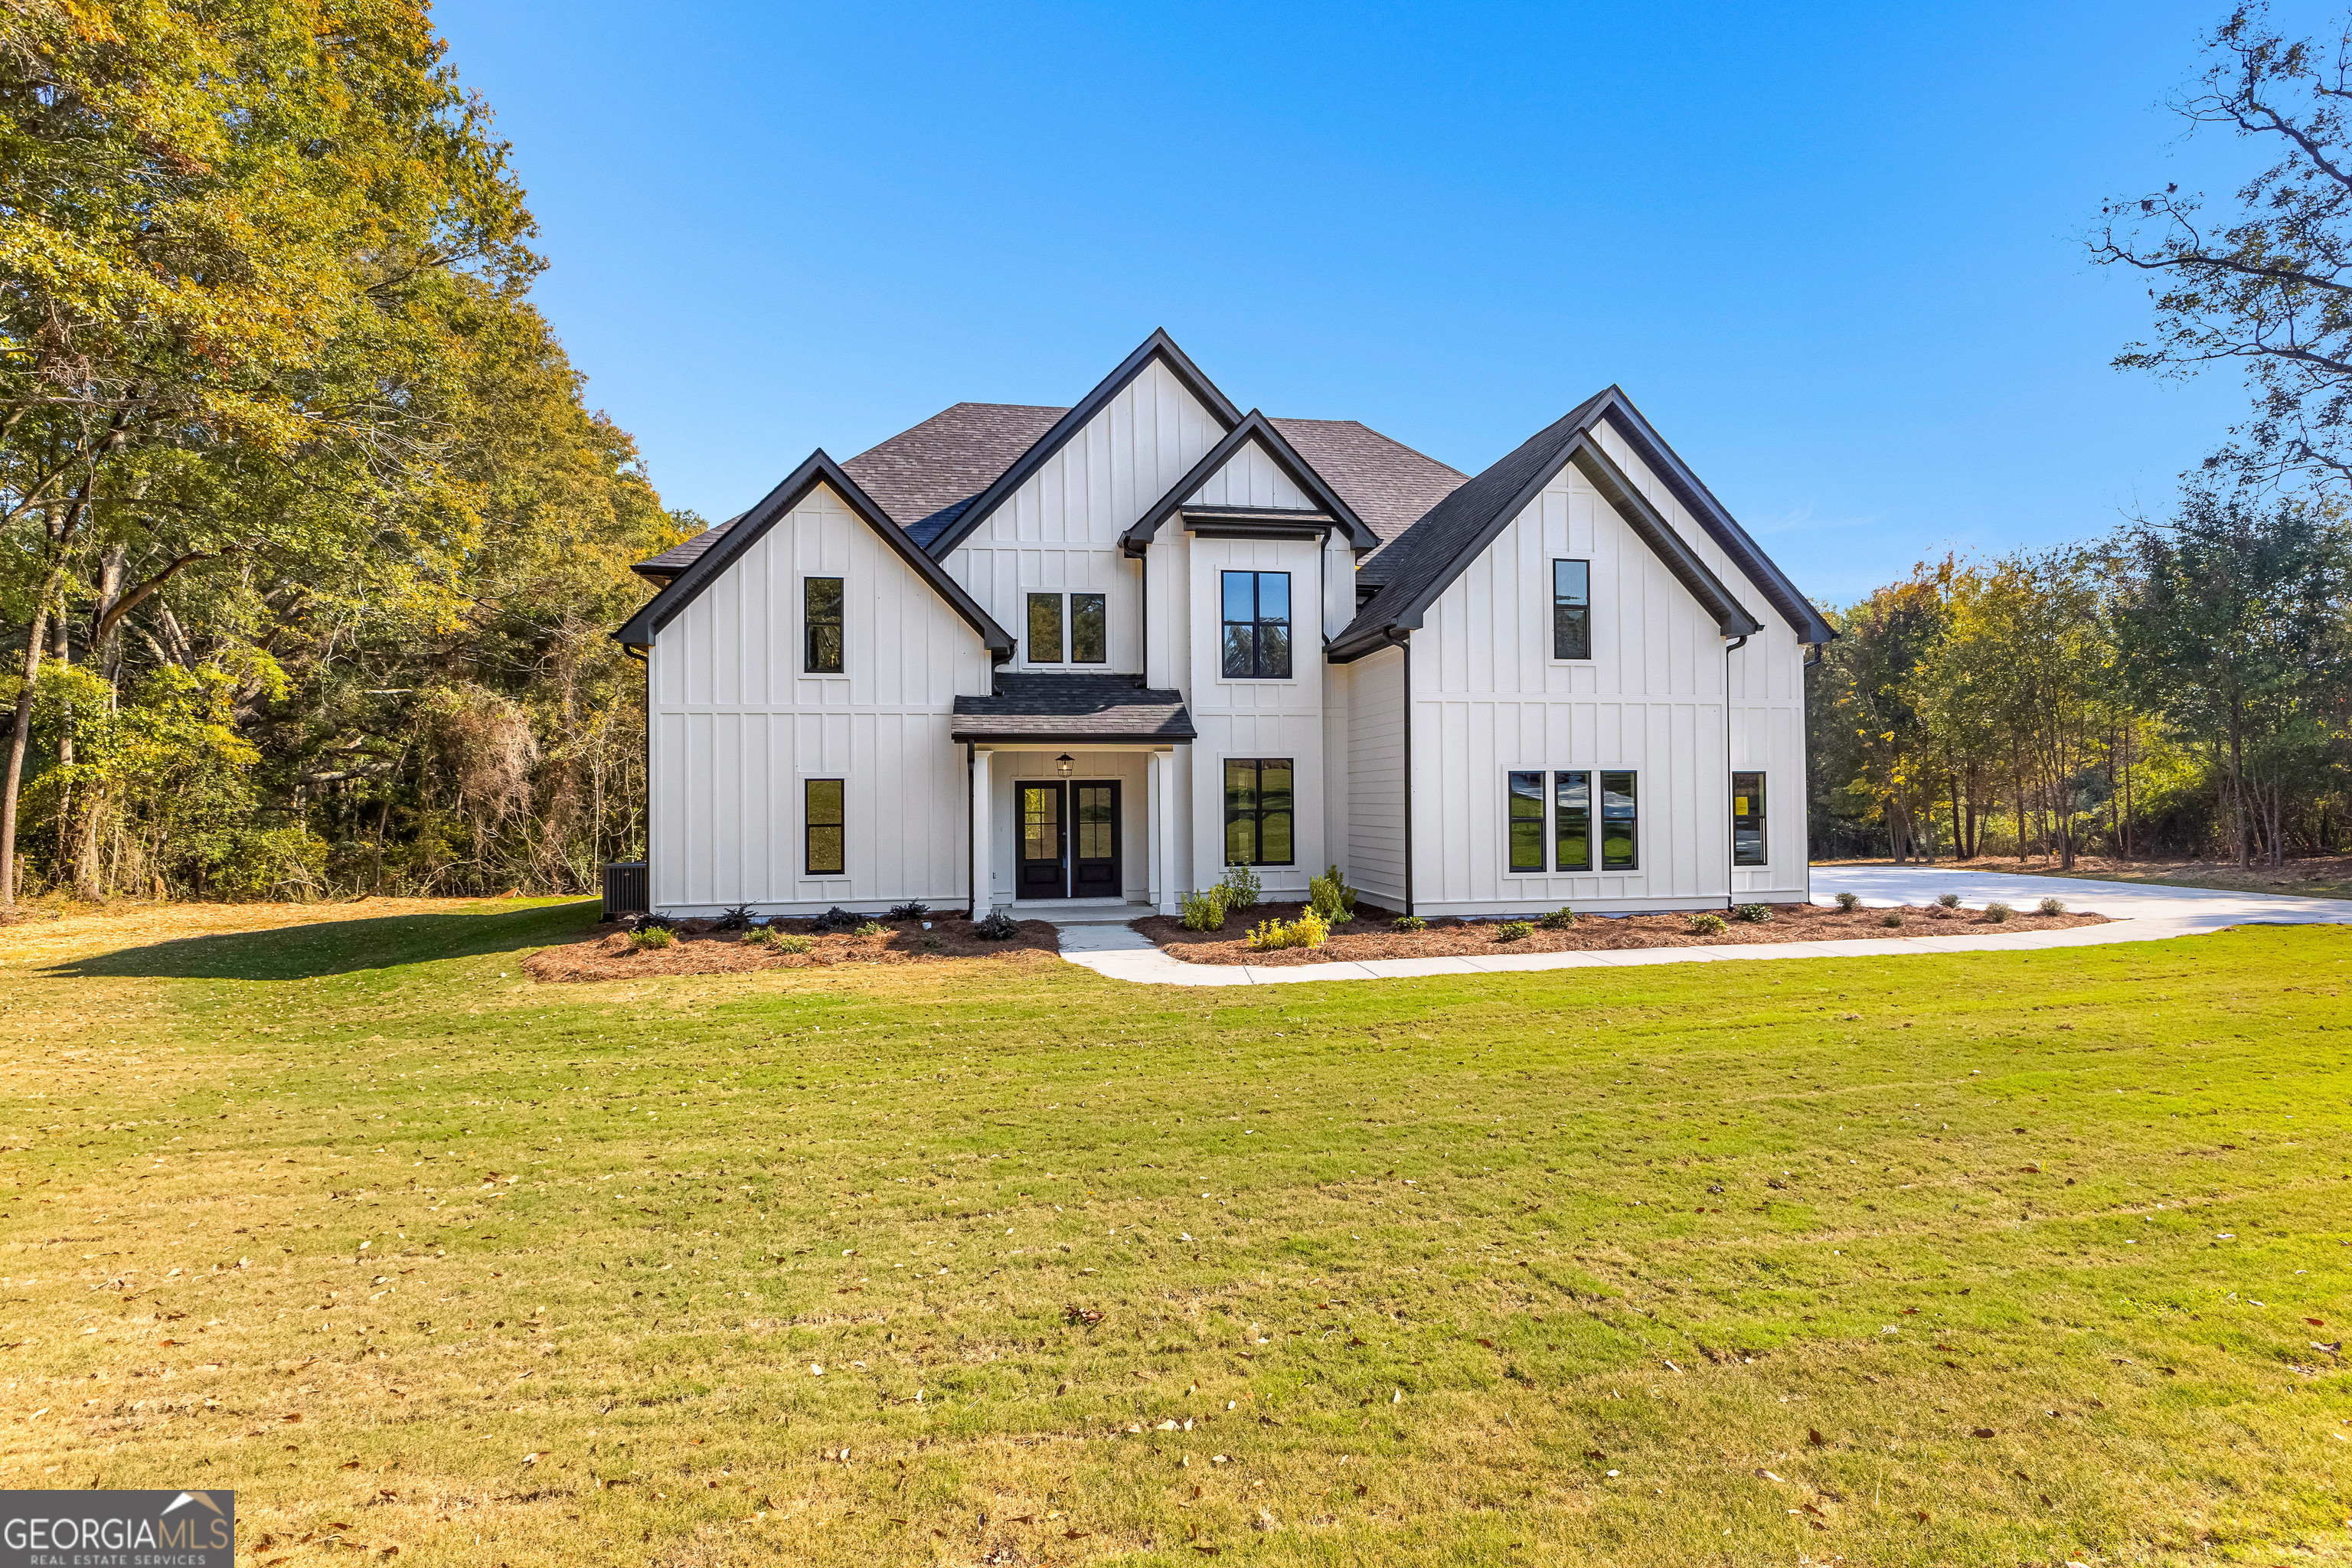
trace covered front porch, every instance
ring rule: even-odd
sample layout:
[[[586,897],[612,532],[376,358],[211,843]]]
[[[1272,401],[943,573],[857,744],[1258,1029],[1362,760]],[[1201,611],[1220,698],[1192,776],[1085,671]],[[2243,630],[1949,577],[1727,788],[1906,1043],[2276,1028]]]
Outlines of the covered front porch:
[[[1060,923],[1119,922],[1150,912],[1174,913],[1181,866],[1184,777],[1176,749],[1193,740],[1192,726],[1176,693],[1145,689],[1135,677],[1000,674],[991,697],[958,699],[954,736],[968,752],[974,919],[998,909]]]

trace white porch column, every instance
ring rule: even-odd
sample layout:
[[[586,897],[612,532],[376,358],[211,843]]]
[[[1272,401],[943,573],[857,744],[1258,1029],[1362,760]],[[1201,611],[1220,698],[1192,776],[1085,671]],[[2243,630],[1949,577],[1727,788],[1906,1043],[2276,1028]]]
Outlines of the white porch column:
[[[1151,899],[1157,913],[1171,916],[1177,915],[1180,869],[1177,855],[1176,752],[1172,750],[1156,750],[1150,754],[1148,828],[1153,868]]]
[[[971,763],[971,918],[976,921],[990,912],[992,883],[991,815],[991,752],[983,748],[975,750]]]

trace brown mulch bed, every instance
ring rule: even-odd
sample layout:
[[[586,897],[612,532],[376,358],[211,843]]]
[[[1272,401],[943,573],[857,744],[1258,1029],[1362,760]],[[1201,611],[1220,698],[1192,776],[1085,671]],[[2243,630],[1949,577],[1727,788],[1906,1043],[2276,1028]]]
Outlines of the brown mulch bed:
[[[608,924],[581,942],[541,950],[524,960],[523,968],[539,982],[557,983],[833,966],[850,963],[904,964],[976,957],[1030,960],[1058,955],[1056,930],[1047,921],[1021,921],[1018,936],[998,942],[973,935],[971,923],[964,919],[935,916],[929,932],[912,921],[890,923],[886,935],[816,934],[808,921],[778,921],[775,930],[813,936],[815,945],[805,953],[787,954],[769,946],[742,943],[740,931],[713,931],[711,921],[693,920],[678,922],[674,943],[667,948],[634,950],[625,931]],[[923,945],[926,938],[937,941],[936,951]]]
[[[1323,946],[1256,952],[1248,947],[1246,929],[1265,919],[1293,920],[1304,910],[1300,903],[1275,903],[1230,918],[1223,931],[1187,931],[1174,917],[1152,916],[1132,922],[1133,927],[1174,957],[1188,963],[1265,965],[1436,956],[1459,956],[1840,940],[2010,934],[2107,923],[2107,917],[2088,912],[2048,916],[2021,909],[2004,923],[1990,922],[1977,909],[1945,910],[1937,907],[1866,908],[1851,911],[1803,903],[1769,905],[1773,919],[1759,924],[1730,920],[1721,934],[1692,933],[1683,912],[1610,917],[1584,914],[1568,930],[1537,930],[1508,943],[1497,940],[1496,922],[1434,918],[1424,931],[1406,932],[1390,930],[1390,912],[1360,904],[1357,921],[1338,928]],[[1899,911],[1905,918],[1900,927],[1888,927],[1884,917]]]

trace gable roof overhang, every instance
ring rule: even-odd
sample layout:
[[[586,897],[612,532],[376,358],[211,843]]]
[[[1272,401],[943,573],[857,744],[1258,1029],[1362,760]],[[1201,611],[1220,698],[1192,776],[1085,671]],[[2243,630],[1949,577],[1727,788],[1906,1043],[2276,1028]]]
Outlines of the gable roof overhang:
[[[727,527],[723,537],[711,543],[613,636],[630,647],[651,647],[661,630],[725,572],[779,520],[787,515],[821,484],[829,488],[974,630],[995,660],[1011,658],[1014,641],[935,560],[922,551],[821,447],[763,499]]]
[[[1168,519],[1176,513],[1211,515],[1215,509],[1185,507],[1185,501],[1255,439],[1283,473],[1317,504],[1296,516],[1297,521],[1340,526],[1348,532],[1351,548],[1360,553],[1377,548],[1381,541],[1262,412],[1253,409],[1121,535],[1121,550],[1129,557],[1141,555]],[[1268,518],[1277,514],[1273,509],[1255,509]]]
[[[942,558],[981,526],[983,521],[1151,363],[1160,362],[1228,430],[1244,419],[1242,414],[1161,330],[1157,330],[1118,367],[1058,420],[926,546],[932,558]]]
[[[1418,527],[1438,527],[1423,546],[1435,552],[1423,560],[1418,551],[1326,649],[1330,662],[1346,663],[1396,643],[1421,626],[1427,609],[1570,463],[1715,622],[1722,637],[1748,637],[1764,628],[1600,447],[1589,428],[1601,400],[1595,398],[1449,495]]]

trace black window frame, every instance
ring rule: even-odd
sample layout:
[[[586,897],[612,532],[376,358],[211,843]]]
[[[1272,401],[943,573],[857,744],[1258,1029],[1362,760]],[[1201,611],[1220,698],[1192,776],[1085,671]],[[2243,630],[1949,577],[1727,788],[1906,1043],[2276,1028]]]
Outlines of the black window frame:
[[[1600,869],[1604,872],[1640,870],[1638,770],[1610,769],[1597,771],[1597,837],[1600,841]],[[1626,836],[1631,849],[1622,863],[1610,858],[1611,824],[1621,821],[1628,825]],[[1621,812],[1610,803],[1612,793],[1621,793],[1627,808]],[[1614,779],[1625,781],[1622,792],[1612,783]]]
[[[1292,611],[1294,603],[1289,572],[1262,572],[1252,570],[1225,570],[1218,574],[1221,625],[1221,668],[1223,679],[1294,679],[1295,661]],[[1248,619],[1228,619],[1232,597],[1230,584],[1234,578],[1250,578]],[[1276,618],[1265,615],[1264,588],[1267,579],[1281,578],[1284,613]],[[1276,661],[1267,658],[1268,631],[1278,629],[1280,655],[1278,670],[1270,668]],[[1245,668],[1236,668],[1236,652],[1246,647]],[[1247,640],[1236,644],[1237,631]]]
[[[1562,872],[1590,872],[1593,869],[1594,841],[1592,803],[1592,769],[1554,770],[1551,774],[1551,806],[1553,816],[1550,841],[1555,870]],[[1572,811],[1579,816],[1582,850],[1580,859],[1571,864],[1564,852],[1568,840],[1566,825]],[[1571,806],[1569,793],[1572,789],[1581,793],[1581,802]]]
[[[1540,770],[1508,770],[1506,776],[1506,859],[1508,875],[1539,875],[1547,870],[1545,773]],[[1525,808],[1532,805],[1532,814]]]
[[[1297,773],[1295,758],[1225,758],[1223,765],[1224,804],[1224,865],[1287,867],[1297,865]],[[1278,860],[1265,855],[1265,826],[1269,817],[1284,818],[1289,856]],[[1279,767],[1288,777],[1286,804],[1277,808],[1268,808],[1264,777],[1268,769]],[[1234,859],[1234,828],[1246,820],[1255,857],[1244,859]],[[1236,803],[1235,784],[1238,769],[1250,769],[1246,805]]]
[[[1067,626],[1063,593],[1034,591],[1027,594],[1024,618],[1024,661],[1031,664],[1066,664]],[[1050,608],[1054,622],[1054,645],[1052,658],[1041,658],[1037,651],[1037,616],[1041,605]]]
[[[1075,664],[1108,664],[1108,613],[1107,594],[1074,592],[1068,595],[1069,605],[1065,619],[1067,633],[1068,662]],[[1093,616],[1093,652],[1090,657],[1086,650],[1081,617],[1090,612]]]
[[[845,674],[845,577],[812,575],[803,577],[803,674],[837,675]],[[821,612],[818,597],[820,584],[830,584],[832,600],[829,612]],[[828,667],[821,651],[822,633],[831,632],[831,659]]]
[[[1769,866],[1769,838],[1766,826],[1769,804],[1765,772],[1741,770],[1731,773],[1731,826],[1734,866]],[[1742,831],[1751,834],[1754,847],[1752,857],[1743,849]],[[1748,788],[1742,788],[1742,780],[1753,781]],[[1744,802],[1749,809],[1741,810]]]
[[[1557,661],[1582,662],[1591,660],[1591,605],[1590,560],[1562,558],[1553,560],[1552,658]],[[1572,589],[1567,579],[1572,577],[1581,580]]]
[[[810,877],[846,877],[845,780],[838,777],[803,779],[803,874]],[[821,828],[833,833],[834,864],[829,867],[818,864],[818,833]],[[830,786],[835,795],[830,808],[834,817],[831,821],[820,820],[817,793],[821,786]]]

